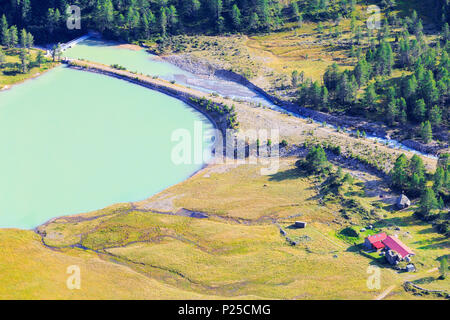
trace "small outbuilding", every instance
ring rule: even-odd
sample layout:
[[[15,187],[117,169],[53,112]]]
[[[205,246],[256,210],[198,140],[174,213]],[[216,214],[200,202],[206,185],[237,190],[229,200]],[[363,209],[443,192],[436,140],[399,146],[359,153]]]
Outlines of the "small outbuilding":
[[[294,227],[297,228],[306,228],[307,224],[306,222],[298,221],[297,220],[294,224]]]
[[[405,269],[406,272],[415,272],[416,270],[414,264],[408,264]]]
[[[406,195],[402,194],[397,200],[396,207],[400,210],[407,208],[411,205],[411,201],[409,199]]]

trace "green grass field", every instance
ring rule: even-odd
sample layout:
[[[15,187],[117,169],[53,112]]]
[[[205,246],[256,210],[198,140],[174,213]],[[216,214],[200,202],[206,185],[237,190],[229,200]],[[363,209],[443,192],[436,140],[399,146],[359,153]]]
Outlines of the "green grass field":
[[[36,66],[32,66],[25,74],[21,73],[19,68],[20,60],[19,53],[18,49],[8,49],[4,47],[1,47],[5,55],[5,61],[0,67],[0,88],[8,87],[15,84],[22,82],[28,79],[38,75],[53,67],[56,64],[52,62],[47,58],[45,58],[44,62],[40,67]],[[29,52],[29,61],[33,64],[35,60],[37,55],[38,49],[30,49]]]
[[[62,251],[63,256],[76,254],[95,255],[105,261],[113,261],[159,284],[173,288],[178,295],[189,293],[194,297],[205,296],[234,298],[238,297],[288,299],[373,299],[391,285],[396,288],[389,297],[417,298],[409,294],[404,294],[401,285],[410,275],[398,274],[386,264],[360,254],[351,244],[336,236],[337,232],[350,223],[339,214],[340,204],[335,202],[320,204],[315,188],[316,179],[296,173],[292,160],[283,160],[280,172],[273,176],[260,176],[257,166],[243,165],[236,167],[212,166],[184,182],[140,203],[118,205],[84,215],[60,218],[39,229],[45,243]],[[424,224],[412,220],[411,212],[393,213],[380,209],[387,217],[375,226],[392,234],[394,226],[401,226],[401,239],[417,252],[416,263],[419,275],[438,276],[427,271],[438,266],[436,259],[448,251],[448,241]],[[374,290],[367,288],[367,268],[374,263],[382,268],[382,288]],[[181,208],[210,214],[209,219],[198,219],[174,215]],[[308,222],[308,227],[302,230],[288,228],[297,218]],[[297,246],[291,246],[281,234],[277,224],[287,231],[287,236],[298,241]],[[447,282],[433,281],[427,285],[447,289]],[[88,288],[102,286],[101,279],[92,279]],[[374,198],[359,196],[361,202],[372,203]],[[21,258],[9,260],[10,267],[20,263]],[[124,280],[125,288],[133,286],[133,280]],[[361,186],[355,185],[354,190],[356,195]],[[73,247],[85,247],[85,253]],[[161,214],[154,211],[164,211],[172,214]],[[21,274],[30,272],[21,268]],[[403,237],[404,232],[409,232],[408,237]],[[45,252],[54,252],[42,247]],[[166,296],[171,294],[175,292],[165,292]]]

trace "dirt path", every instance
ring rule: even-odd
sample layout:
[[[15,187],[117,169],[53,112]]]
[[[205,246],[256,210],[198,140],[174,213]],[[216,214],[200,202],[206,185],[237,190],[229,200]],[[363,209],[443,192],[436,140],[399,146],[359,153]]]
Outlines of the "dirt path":
[[[381,300],[385,298],[385,297],[397,286],[393,285],[389,287],[379,295],[378,296],[373,299],[375,300]]]
[[[385,298],[390,292],[396,288],[396,285],[393,285],[389,287],[384,291],[380,294],[373,299],[375,300],[381,300]],[[422,276],[424,274],[418,274],[420,275],[415,275],[409,279],[408,280],[408,281],[412,281]],[[425,273],[432,273],[439,270],[438,269],[437,267],[435,268],[433,268],[426,271]]]

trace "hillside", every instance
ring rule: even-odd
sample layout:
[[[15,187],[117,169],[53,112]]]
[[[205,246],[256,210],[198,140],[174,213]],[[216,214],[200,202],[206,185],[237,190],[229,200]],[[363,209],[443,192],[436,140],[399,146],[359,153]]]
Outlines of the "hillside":
[[[335,0],[182,0],[80,0],[82,30],[70,30],[66,28],[68,2],[64,0],[14,0],[0,3],[0,48],[1,85],[6,87],[43,72],[56,64],[33,47],[35,43],[49,45],[73,38],[88,31],[97,31],[104,37],[138,45],[183,68],[212,78],[219,77],[247,80],[271,96],[282,107],[309,115],[299,117],[258,104],[209,93],[122,67],[74,59],[64,61],[66,66],[117,78],[180,98],[206,115],[222,129],[233,129],[233,137],[260,152],[280,149],[280,157],[258,158],[258,163],[238,162],[233,152],[228,163],[215,162],[207,165],[186,180],[142,201],[116,204],[96,211],[55,218],[33,230],[0,229],[0,299],[406,299],[448,299],[450,292],[447,261],[450,247],[450,155],[449,151],[450,39],[448,0],[388,0],[377,1]],[[417,272],[405,272],[406,261],[391,266],[379,252],[365,252],[363,245],[365,237],[382,232],[398,238],[414,252],[412,260]],[[66,284],[68,266],[78,266],[81,271],[81,290],[70,290]],[[279,130],[279,141],[252,139],[246,133],[268,129]],[[371,4],[380,6],[380,28],[367,29],[368,9]],[[369,267],[379,267],[382,277],[381,287],[368,287]],[[371,134],[397,139],[423,152],[392,146],[385,140],[376,140]],[[276,173],[264,176],[260,169],[268,167],[268,159],[279,166]],[[402,209],[395,205],[400,195],[410,198],[410,205]],[[294,227],[298,220],[306,223],[306,228]]]

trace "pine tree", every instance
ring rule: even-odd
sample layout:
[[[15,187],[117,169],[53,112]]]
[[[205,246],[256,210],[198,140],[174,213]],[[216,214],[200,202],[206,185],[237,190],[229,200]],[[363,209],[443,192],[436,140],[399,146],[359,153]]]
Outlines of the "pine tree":
[[[394,124],[399,113],[398,107],[395,101],[390,101],[388,104],[386,112],[386,121],[389,125],[393,125]]]
[[[368,108],[371,110],[375,109],[375,104],[378,98],[377,94],[376,93],[375,86],[372,82],[371,84],[369,84],[365,91],[363,99],[363,104]]]
[[[413,113],[414,118],[418,121],[422,121],[424,119],[426,111],[426,105],[424,100],[422,99],[418,99],[420,100],[417,100],[414,106]]]
[[[410,190],[411,190],[413,194],[417,195],[421,194],[422,191],[425,185],[426,180],[425,177],[425,168],[424,164],[422,160],[419,156],[415,155],[411,158],[409,166],[409,173],[411,176]]]
[[[421,93],[423,98],[427,105],[431,105],[435,103],[437,101],[438,97],[438,92],[436,87],[436,83],[434,79],[433,72],[429,70],[425,72],[424,80],[421,83]]]
[[[201,7],[201,4],[199,0],[183,0],[184,8],[184,14],[189,17],[195,18],[198,14]]]
[[[162,37],[166,37],[167,33],[167,19],[166,12],[165,8],[161,8],[160,13],[159,23],[160,31]]]
[[[4,46],[8,46],[10,40],[9,39],[9,29],[7,20],[5,15],[3,14],[1,21],[1,44]]]
[[[433,190],[437,193],[439,193],[442,187],[444,186],[445,182],[445,172],[443,168],[438,166],[436,169],[435,173],[433,176]]]
[[[367,62],[363,56],[358,62],[354,70],[354,73],[359,86],[360,87],[365,85],[369,79],[369,66]]]
[[[407,122],[407,104],[404,98],[402,96],[398,101],[399,116],[399,120],[401,124],[406,124]]]
[[[446,256],[442,256],[444,257],[441,257],[439,271],[441,275],[440,277],[442,280],[446,279],[448,272],[448,260]]]
[[[21,68],[21,72],[24,74],[28,72],[28,57],[26,52],[25,49],[21,49],[20,52],[19,57],[21,62],[20,66]]]
[[[259,15],[260,22],[263,28],[267,29],[270,25],[271,23],[271,19],[269,13],[269,7],[268,0],[257,0],[257,10],[259,14],[258,17]]]
[[[31,7],[30,0],[21,0],[21,18],[22,24],[26,24],[30,21],[31,15]]]
[[[438,126],[441,124],[442,120],[442,112],[439,106],[435,105],[430,111],[429,117],[430,121],[433,126]]]
[[[307,168],[313,172],[318,173],[322,173],[328,171],[330,167],[326,154],[322,147],[320,146],[315,147],[313,146],[309,151],[306,157],[306,164]]]
[[[6,60],[6,57],[3,51],[3,50],[0,49],[0,68],[2,67]]]
[[[253,12],[250,19],[249,24],[249,30],[257,30],[259,27],[259,17],[257,13],[255,12]]]
[[[297,2],[292,2],[291,5],[291,9],[293,18],[298,22],[300,14],[299,12],[299,8]]]
[[[42,67],[41,66],[44,60],[44,56],[42,50],[38,50],[37,57],[36,55],[36,60],[35,62],[38,67]]]
[[[438,202],[435,195],[434,191],[431,188],[427,187],[420,200],[419,207],[419,212],[422,216],[423,218],[427,219],[430,217],[432,210],[433,210],[438,207]]]
[[[397,159],[394,165],[394,167],[391,171],[390,174],[392,181],[393,186],[401,190],[406,190],[408,187],[408,176],[407,169],[409,165],[409,162],[406,156],[407,155],[401,154]]]
[[[171,5],[168,9],[167,14],[167,18],[168,24],[170,27],[173,33],[175,30],[178,23],[178,14],[176,9],[175,6]]]
[[[18,42],[18,33],[17,28],[16,26],[12,26],[9,30],[9,43],[8,47],[11,48],[13,48],[17,46]]]
[[[429,143],[432,139],[432,129],[431,125],[429,121],[427,121],[421,124],[421,132],[420,130],[421,137],[425,143]]]
[[[22,29],[20,39],[20,44],[21,48],[25,49],[26,48],[28,47],[28,34],[26,30],[24,29]]]
[[[406,99],[414,99],[418,85],[417,82],[415,75],[410,76],[412,77],[407,78],[407,81],[403,90],[403,94]]]
[[[237,5],[235,3],[232,8],[232,12],[231,14],[232,18],[232,22],[234,27],[236,30],[240,30],[241,24],[241,13]]]
[[[294,70],[291,75],[291,83],[293,88],[294,88],[298,87],[299,79],[299,75],[297,70]]]
[[[46,19],[46,27],[49,34],[52,35],[55,29],[56,25],[55,12],[53,8],[49,8],[47,12]]]

